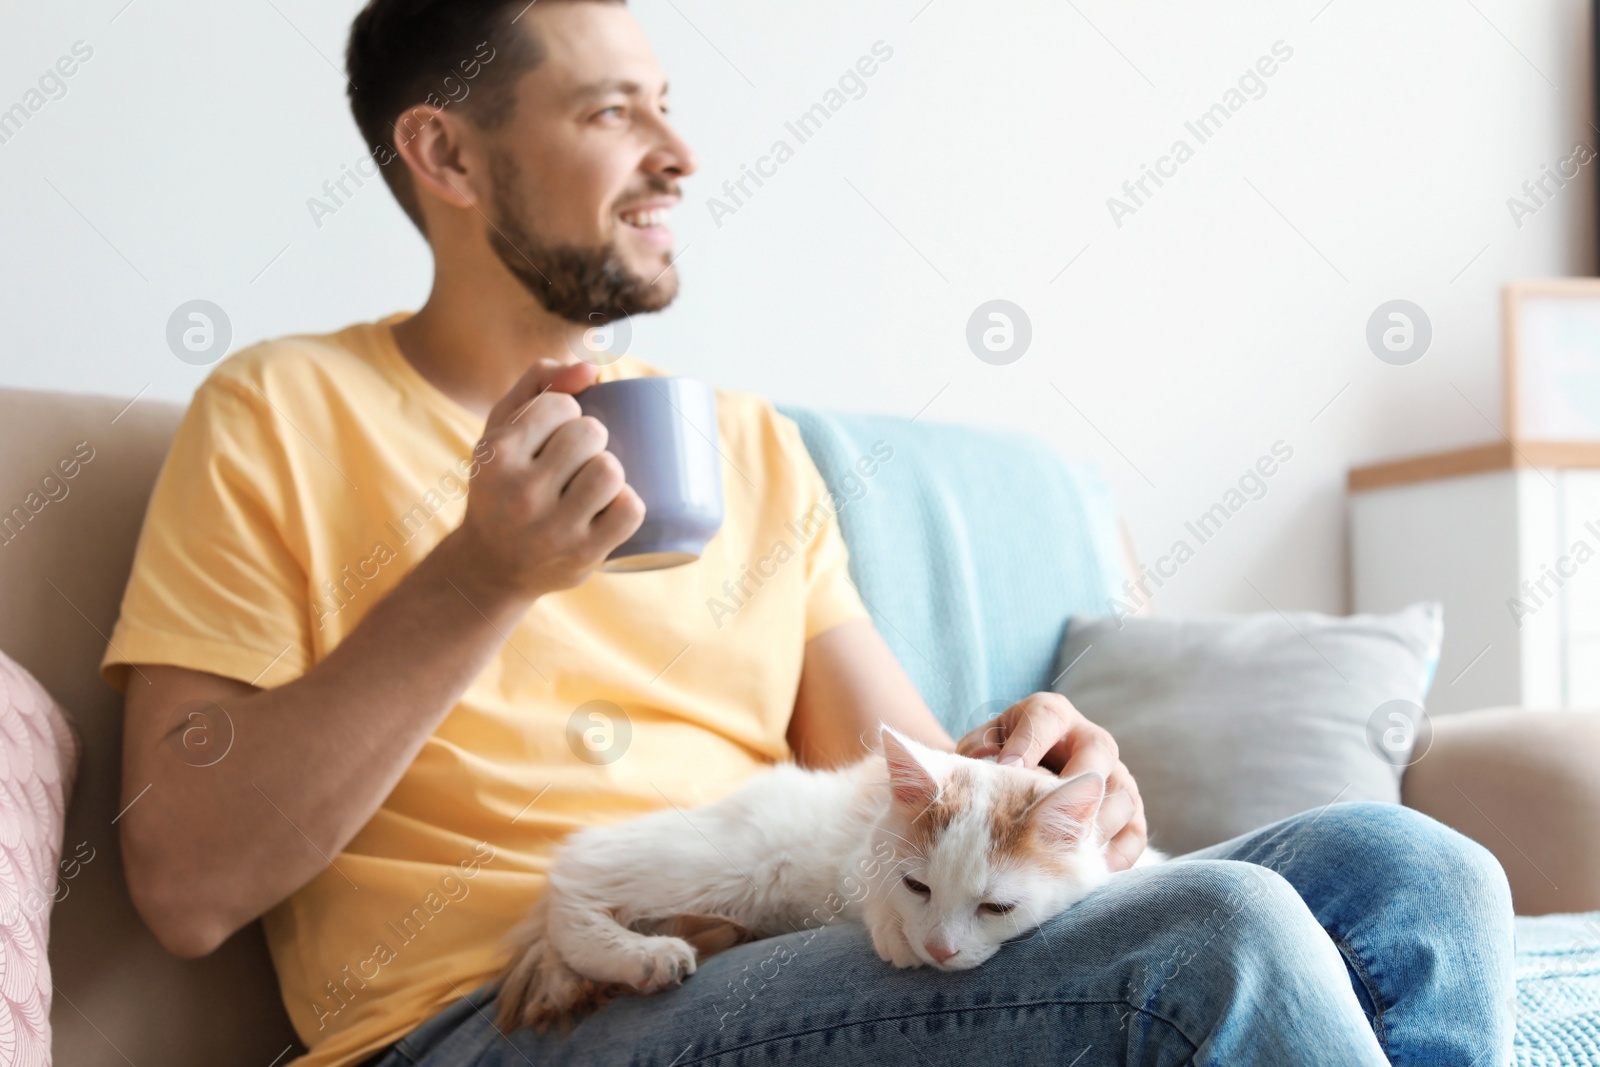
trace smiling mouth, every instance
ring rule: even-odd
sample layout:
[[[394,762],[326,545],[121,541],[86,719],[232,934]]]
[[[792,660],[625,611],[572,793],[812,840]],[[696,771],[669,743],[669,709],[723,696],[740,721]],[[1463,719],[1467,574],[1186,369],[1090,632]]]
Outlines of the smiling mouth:
[[[635,235],[638,241],[648,248],[652,253],[666,256],[670,253],[674,243],[674,235],[668,224],[669,216],[674,203],[657,201],[618,211],[617,217],[625,229]]]
[[[663,207],[648,209],[636,209],[619,212],[619,218],[628,226],[639,229],[665,228],[667,222],[670,215],[670,208]]]

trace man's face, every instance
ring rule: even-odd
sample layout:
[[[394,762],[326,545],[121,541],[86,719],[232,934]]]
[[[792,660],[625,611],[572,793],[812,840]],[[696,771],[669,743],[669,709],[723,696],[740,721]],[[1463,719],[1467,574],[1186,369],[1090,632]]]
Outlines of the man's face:
[[[664,309],[677,294],[678,277],[671,263],[673,237],[666,214],[681,198],[677,180],[695,172],[693,153],[666,121],[666,82],[638,24],[622,5],[586,2],[532,5],[517,26],[538,35],[547,54],[544,62],[519,80],[516,107],[506,124],[487,132],[493,189],[486,211],[490,243],[504,263],[550,311],[577,323],[594,327],[632,313]]]

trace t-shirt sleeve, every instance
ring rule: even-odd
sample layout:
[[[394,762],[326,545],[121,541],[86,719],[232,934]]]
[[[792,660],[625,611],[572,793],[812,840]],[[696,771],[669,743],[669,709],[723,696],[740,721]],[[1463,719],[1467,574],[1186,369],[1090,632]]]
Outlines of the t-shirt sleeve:
[[[800,474],[801,506],[796,513],[815,518],[821,526],[805,545],[806,624],[804,637],[807,641],[853,618],[871,618],[849,574],[849,551],[840,529],[834,498],[805,446],[797,425],[786,417],[778,416],[790,461]]]
[[[213,673],[272,688],[296,678],[308,668],[312,657],[310,610],[301,539],[292,534],[291,517],[296,514],[291,473],[279,435],[283,430],[271,404],[251,384],[213,376],[202,385],[181,421],[149,502],[119,616],[100,667],[104,680],[125,691],[131,664],[162,664]]]

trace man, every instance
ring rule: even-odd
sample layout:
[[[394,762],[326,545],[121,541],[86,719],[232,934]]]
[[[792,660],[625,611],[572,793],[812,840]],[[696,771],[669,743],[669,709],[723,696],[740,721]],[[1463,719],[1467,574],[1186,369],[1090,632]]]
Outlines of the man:
[[[897,971],[875,957],[861,928],[847,924],[744,946],[711,958],[680,989],[614,1001],[567,1036],[493,1029],[500,941],[538,896],[553,849],[574,827],[718,798],[772,760],[847,763],[882,722],[942,749],[955,748],[885,646],[848,580],[846,550],[833,520],[719,629],[702,605],[772,543],[781,524],[827,500],[795,427],[758,397],[720,392],[718,442],[730,468],[726,521],[698,562],[649,574],[599,573],[597,564],[641,524],[643,511],[597,424],[569,396],[592,383],[659,372],[630,356],[602,366],[583,358],[586,328],[667,306],[679,286],[665,217],[696,161],[666,118],[666,81],[623,4],[601,0],[372,0],[354,24],[348,56],[353,110],[395,195],[432,246],[437,276],[424,308],[329,335],[266,342],[223,361],[197,393],[160,475],[103,672],[128,695],[122,834],[132,899],[163,944],[178,955],[203,956],[248,922],[263,917],[289,1014],[311,1051],[297,1065],[715,1063],[1051,1062],[1102,1063],[1504,1063],[1509,1046],[1510,902],[1504,875],[1488,852],[1414,811],[1338,803],[1145,873],[1098,894],[972,972]],[[1105,775],[1113,796],[1101,823],[1115,868],[1128,868],[1146,843],[1139,795],[1109,736],[1055,695],[1033,694],[963,738],[960,752]]]

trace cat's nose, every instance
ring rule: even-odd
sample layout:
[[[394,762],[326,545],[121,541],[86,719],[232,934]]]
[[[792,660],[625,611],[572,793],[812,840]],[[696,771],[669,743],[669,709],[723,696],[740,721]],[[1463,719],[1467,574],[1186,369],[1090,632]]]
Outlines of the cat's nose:
[[[937,963],[942,964],[959,954],[959,950],[946,947],[930,941],[925,943],[925,949]]]

